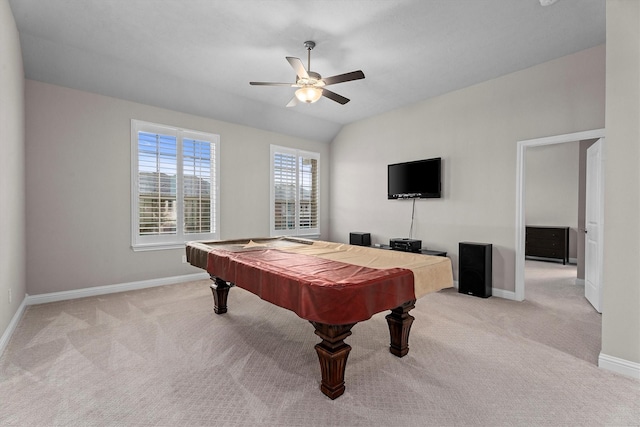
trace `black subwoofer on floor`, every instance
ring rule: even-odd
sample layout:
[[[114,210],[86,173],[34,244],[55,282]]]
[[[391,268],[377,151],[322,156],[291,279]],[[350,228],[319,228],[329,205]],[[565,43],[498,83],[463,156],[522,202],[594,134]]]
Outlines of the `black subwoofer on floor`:
[[[486,298],[492,296],[492,244],[465,242],[459,242],[459,264],[458,289],[460,293]]]

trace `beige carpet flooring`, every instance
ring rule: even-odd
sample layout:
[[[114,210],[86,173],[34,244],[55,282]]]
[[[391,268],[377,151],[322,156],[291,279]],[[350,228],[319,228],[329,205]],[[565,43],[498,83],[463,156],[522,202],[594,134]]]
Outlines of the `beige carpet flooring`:
[[[291,312],[278,308],[240,289],[231,289],[228,314],[214,315],[208,281],[203,281],[28,307],[0,361],[0,425],[21,426],[200,426],[389,426],[609,425],[616,426],[640,425],[640,382],[596,367],[600,344],[600,317],[582,297],[583,288],[575,284],[575,267],[527,260],[526,301],[520,303],[497,298],[482,299],[446,290],[421,298],[415,307],[409,354],[400,360],[388,352],[388,330],[383,312],[355,326],[347,342],[353,347],[347,365],[345,394],[333,402],[319,392],[320,367],[313,347],[318,341],[311,325]]]

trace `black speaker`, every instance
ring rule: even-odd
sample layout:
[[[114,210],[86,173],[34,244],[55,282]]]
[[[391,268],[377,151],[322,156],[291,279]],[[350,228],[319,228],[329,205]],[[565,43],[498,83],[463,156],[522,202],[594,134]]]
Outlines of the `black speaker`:
[[[370,233],[356,232],[351,232],[350,235],[350,241],[349,241],[351,245],[366,246],[371,246],[371,238]]]
[[[492,296],[492,244],[464,242],[459,242],[459,264],[458,287],[459,292],[484,298]]]

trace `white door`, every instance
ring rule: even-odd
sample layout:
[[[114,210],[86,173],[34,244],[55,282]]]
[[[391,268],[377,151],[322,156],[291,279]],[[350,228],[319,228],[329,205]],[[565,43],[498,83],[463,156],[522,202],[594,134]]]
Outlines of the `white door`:
[[[604,181],[603,152],[604,138],[601,138],[587,149],[586,190],[586,206],[585,221],[586,225],[585,254],[585,296],[598,312],[602,312],[603,262],[603,245]]]

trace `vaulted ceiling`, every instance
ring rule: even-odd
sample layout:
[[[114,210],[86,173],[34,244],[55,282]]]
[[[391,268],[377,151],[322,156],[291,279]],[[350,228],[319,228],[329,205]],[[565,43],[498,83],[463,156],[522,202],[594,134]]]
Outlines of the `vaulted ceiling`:
[[[605,0],[560,0],[546,7],[537,0],[140,0],[9,0],[20,34],[26,78],[319,141],[331,141],[343,125],[605,43]],[[249,81],[295,82],[295,73],[284,57],[298,57],[307,65],[306,39],[317,42],[311,54],[311,69],[326,76],[362,69],[367,78],[331,86],[331,90],[352,100],[344,106],[324,97],[316,103],[286,108],[295,88],[283,87],[249,86]]]

